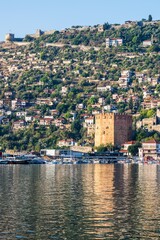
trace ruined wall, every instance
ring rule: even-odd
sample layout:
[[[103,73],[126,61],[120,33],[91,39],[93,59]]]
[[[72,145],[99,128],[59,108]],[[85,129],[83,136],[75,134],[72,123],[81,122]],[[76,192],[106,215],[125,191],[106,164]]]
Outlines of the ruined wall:
[[[12,33],[7,33],[5,36],[5,42],[9,42],[14,41],[14,34]]]

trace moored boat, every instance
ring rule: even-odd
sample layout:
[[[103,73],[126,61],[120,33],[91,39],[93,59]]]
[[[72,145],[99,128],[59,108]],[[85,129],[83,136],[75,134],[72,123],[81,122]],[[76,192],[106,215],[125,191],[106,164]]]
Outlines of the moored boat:
[[[28,161],[28,164],[46,164],[47,163],[43,158],[37,157],[38,158],[33,158],[33,159]]]
[[[100,163],[100,159],[93,159],[92,162],[93,164],[97,164]]]
[[[8,164],[8,161],[4,159],[0,159],[0,164]]]
[[[28,164],[28,158],[20,157],[9,157],[5,159],[8,163],[9,164]]]
[[[53,164],[62,164],[62,161],[61,160],[57,160],[55,159],[50,162]]]

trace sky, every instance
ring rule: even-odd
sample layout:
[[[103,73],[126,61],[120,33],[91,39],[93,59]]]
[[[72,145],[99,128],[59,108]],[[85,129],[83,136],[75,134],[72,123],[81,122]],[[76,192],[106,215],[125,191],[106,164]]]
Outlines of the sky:
[[[47,30],[53,30],[51,29],[60,30],[73,26],[78,25],[87,26],[91,26],[108,22],[111,23],[123,23],[127,20],[140,20],[143,18],[148,19],[148,15],[151,14],[154,20],[160,20],[160,0],[6,0],[1,0],[0,5],[1,12],[0,15],[0,41],[3,41],[6,33],[14,33],[16,38],[23,37],[27,34],[35,33],[36,29]]]

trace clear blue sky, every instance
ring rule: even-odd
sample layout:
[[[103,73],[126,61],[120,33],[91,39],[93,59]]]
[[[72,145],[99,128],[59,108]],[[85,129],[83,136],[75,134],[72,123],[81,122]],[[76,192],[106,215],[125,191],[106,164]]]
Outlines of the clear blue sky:
[[[59,30],[76,25],[91,25],[102,24],[106,22],[113,23],[122,23],[126,20],[140,20],[143,18],[147,18],[150,13],[155,20],[160,19],[160,0],[92,0],[1,0],[0,7],[1,10],[0,15],[0,21],[1,25],[0,30],[0,42],[4,39],[5,34],[9,32],[15,33],[15,37],[24,37],[28,33],[34,33],[36,29],[47,30],[55,29]]]

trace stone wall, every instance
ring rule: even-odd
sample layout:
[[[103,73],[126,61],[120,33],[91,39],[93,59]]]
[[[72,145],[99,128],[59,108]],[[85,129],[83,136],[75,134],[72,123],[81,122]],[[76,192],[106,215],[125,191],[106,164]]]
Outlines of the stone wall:
[[[83,146],[85,147],[81,146],[73,146],[69,148],[73,151],[76,151],[84,153],[87,153],[92,152],[92,147]]]
[[[114,144],[114,113],[104,113],[100,114],[97,114],[95,117],[95,146],[98,146],[102,144],[106,145],[107,144]]]
[[[122,144],[127,141],[132,140],[132,116],[123,114],[115,114],[114,117],[114,145],[118,145],[120,146]]]
[[[124,114],[112,113],[100,113],[102,114],[97,114],[95,117],[95,146],[98,146],[102,144],[107,145],[105,144],[120,145],[127,141],[131,140],[132,136],[132,116]]]

